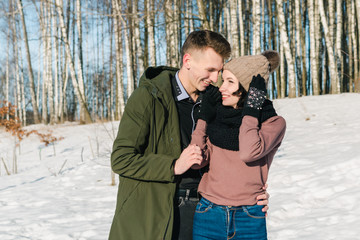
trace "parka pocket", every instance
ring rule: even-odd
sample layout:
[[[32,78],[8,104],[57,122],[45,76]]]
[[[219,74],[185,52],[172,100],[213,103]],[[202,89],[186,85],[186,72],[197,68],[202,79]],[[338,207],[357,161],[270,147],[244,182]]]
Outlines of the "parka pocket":
[[[129,200],[131,201],[132,196],[133,196],[137,189],[140,183],[140,181],[136,181],[134,182],[131,180],[125,178],[121,178],[119,185],[118,198],[118,205],[116,209],[116,214],[118,214],[124,207]],[[131,182],[133,183],[135,184],[131,184]]]

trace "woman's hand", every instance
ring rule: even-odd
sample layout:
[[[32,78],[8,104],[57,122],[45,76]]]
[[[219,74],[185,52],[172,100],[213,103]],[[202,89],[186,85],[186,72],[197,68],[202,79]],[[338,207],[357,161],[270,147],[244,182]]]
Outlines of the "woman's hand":
[[[265,193],[260,195],[256,198],[258,202],[257,201],[257,205],[262,205],[264,206],[262,210],[263,212],[267,212],[269,208],[268,205],[269,201],[268,200],[270,197],[269,193],[266,192],[266,190],[268,186],[266,183],[263,187],[263,190],[265,190]],[[267,216],[267,213],[264,215]]]

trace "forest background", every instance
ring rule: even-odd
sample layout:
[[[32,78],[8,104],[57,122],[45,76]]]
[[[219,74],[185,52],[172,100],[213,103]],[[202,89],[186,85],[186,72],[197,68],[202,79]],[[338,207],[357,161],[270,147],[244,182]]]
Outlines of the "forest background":
[[[180,66],[180,48],[186,37],[192,30],[209,29],[222,33],[232,45],[232,57],[243,55],[258,54],[267,49],[277,50],[281,57],[280,68],[272,75],[268,84],[268,94],[270,98],[291,98],[309,95],[334,94],[345,92],[360,92],[359,62],[360,54],[360,1],[356,0],[219,0],[88,0],[0,0],[0,102],[0,107],[5,106],[10,102],[16,106],[15,115],[23,125],[38,123],[52,124],[67,121],[77,121],[88,123],[100,120],[120,120],[127,99],[137,86],[140,77],[146,67],[158,65]]]

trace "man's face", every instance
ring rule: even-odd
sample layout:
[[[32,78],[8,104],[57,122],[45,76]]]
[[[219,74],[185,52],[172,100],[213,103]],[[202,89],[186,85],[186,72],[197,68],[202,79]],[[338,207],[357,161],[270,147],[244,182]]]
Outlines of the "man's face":
[[[211,48],[208,48],[204,50],[194,50],[189,53],[189,59],[187,65],[189,71],[190,77],[189,81],[190,86],[193,91],[204,91],[211,82],[215,83],[217,82],[219,73],[223,67],[224,58],[217,53]]]

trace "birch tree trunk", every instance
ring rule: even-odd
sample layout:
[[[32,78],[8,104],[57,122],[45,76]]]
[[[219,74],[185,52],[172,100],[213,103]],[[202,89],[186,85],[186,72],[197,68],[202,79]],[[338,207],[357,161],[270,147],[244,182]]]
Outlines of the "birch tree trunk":
[[[19,56],[22,56],[19,54],[18,45],[18,40],[16,24],[16,16],[14,13],[12,16],[12,24],[11,28],[12,32],[13,50],[14,62],[14,72],[15,82],[16,86],[14,90],[15,104],[17,107],[16,111],[18,115],[17,115],[20,121],[21,123],[23,119],[22,117],[21,100],[21,95],[22,97],[21,91],[19,71]],[[15,7],[14,5],[12,9],[13,11],[11,12],[16,12]]]
[[[349,76],[349,92],[353,92],[355,90],[354,87],[353,68],[354,64],[353,51],[353,45],[352,36],[353,36],[352,32],[353,28],[352,29],[353,23],[354,25],[353,19],[351,16],[352,10],[351,12],[352,7],[352,3],[351,5],[352,0],[347,0],[346,2],[346,6],[348,13],[348,15],[350,15],[347,22],[348,38],[348,61],[347,61]]]
[[[357,43],[360,49],[360,1],[356,0],[358,1],[355,1],[356,6],[357,20],[358,36],[357,41],[358,39]],[[359,56],[356,60],[356,66],[358,66],[358,71],[357,69],[358,74],[356,79],[355,80],[355,90],[356,92],[360,92],[360,75],[359,70],[360,72],[359,65],[360,58]]]
[[[340,93],[340,88],[336,66],[334,58],[333,43],[331,40],[330,32],[329,31],[325,14],[324,9],[323,0],[319,0],[319,10],[322,24],[324,32],[326,45],[328,53],[330,65],[331,86],[331,93],[335,94]]]
[[[7,40],[6,57],[6,62],[5,79],[6,83],[5,84],[5,97],[6,105],[9,106],[9,64],[10,66],[9,61],[10,61],[9,56],[10,37],[10,28],[7,29],[7,34],[6,36]],[[6,117],[6,119],[9,120],[9,115],[7,112]]]
[[[260,54],[261,50],[260,41],[260,23],[261,17],[260,0],[253,0],[253,22],[253,45],[252,54]],[[283,11],[282,12],[283,14]]]
[[[132,63],[133,61],[131,51],[130,49],[131,45],[130,35],[129,33],[130,29],[127,28],[126,21],[123,19],[122,24],[123,34],[125,45],[126,63],[127,83],[127,98],[129,98],[131,94],[134,90],[134,85]],[[122,17],[120,17],[121,18],[122,20]]]
[[[343,65],[342,48],[341,50],[342,42],[342,28],[343,24],[342,5],[343,1],[341,0],[337,0],[336,3],[336,27],[337,25],[336,32],[336,54],[338,75],[340,84],[341,87],[342,85],[342,79]],[[340,92],[341,90],[342,86],[341,88],[340,86]]]
[[[77,58],[75,53],[74,52],[73,59],[74,59],[78,62],[77,67],[77,78],[79,89],[81,93],[86,104],[86,98],[84,82],[83,66],[83,62],[82,37],[82,21],[81,4],[81,0],[76,0],[76,4],[75,8],[77,20],[76,18],[76,24],[78,35],[78,53]],[[80,104],[80,122],[85,122],[86,124],[88,120],[86,120],[87,116],[86,115],[86,111],[88,111],[88,109],[84,109],[85,105]],[[92,122],[90,113],[89,112],[90,122]]]
[[[48,54],[47,49],[48,51],[47,43],[48,45],[47,36],[47,16],[46,11],[47,11],[45,2],[41,2],[40,5],[40,26],[42,34],[43,55],[43,59],[42,80],[42,96],[41,100],[42,106],[42,123],[45,124],[47,123],[48,108],[47,107],[47,94],[48,74]]]
[[[47,31],[47,35],[46,39],[47,43],[47,54],[46,54],[48,58],[47,64],[47,74],[48,98],[49,108],[50,124],[54,124],[55,120],[54,101],[53,87],[52,68],[52,47],[53,49],[52,42],[52,17],[53,13],[51,4],[48,3],[46,7],[47,7],[47,25],[46,27]]]
[[[288,70],[288,75],[289,93],[289,97],[292,98],[296,97],[296,82],[295,84],[296,79],[294,65],[288,38],[285,25],[285,19],[283,9],[282,0],[276,0],[277,2],[278,13],[279,25],[279,29],[281,37],[281,45],[283,45],[284,49],[284,53],[286,57],[287,64]]]
[[[317,60],[316,51],[315,30],[314,6],[314,0],[308,0],[308,11],[309,19],[310,45],[310,56],[311,72],[311,76],[313,88],[313,94],[315,95],[319,95],[320,93],[320,88],[318,78],[318,72],[317,63],[316,58]]]
[[[146,18],[148,33],[149,48],[149,52],[150,66],[156,66],[156,55],[155,40],[154,23],[153,18],[154,20],[154,0],[147,0],[147,14]],[[185,18],[185,22],[188,22],[187,18],[186,20]],[[187,14],[188,14],[187,10],[186,13]],[[185,30],[186,32],[186,27]]]
[[[240,37],[239,35],[240,47],[240,55],[243,56],[245,55],[245,32],[243,18],[242,0],[238,0],[237,2],[238,4],[238,8],[239,26],[239,31]]]
[[[24,76],[23,71],[21,70],[20,83],[20,88],[22,96],[21,97],[21,107],[23,119],[22,124],[24,126],[28,125],[27,124],[26,110],[25,95],[24,78]],[[23,69],[23,62],[21,57],[20,59],[20,69],[22,69]],[[22,56],[22,51],[20,45],[19,47],[21,56]],[[18,32],[20,32],[19,30]]]
[[[302,90],[302,77],[301,73],[303,72],[302,67],[302,55],[301,36],[302,29],[301,22],[301,21],[300,0],[295,0],[295,21],[296,37],[295,35],[296,41],[295,40],[296,46],[295,48],[296,50],[295,56],[297,69],[297,75],[299,80],[298,83],[299,89],[299,93],[304,93],[300,90]]]
[[[121,23],[121,7],[118,1],[119,0],[112,0],[112,1],[114,8],[113,10],[114,14],[114,19],[115,39],[116,61],[116,120],[120,120],[124,110],[125,105],[124,96],[123,78],[122,71],[123,66],[122,61],[123,54],[122,51],[121,30],[121,25],[118,23]]]
[[[231,21],[230,28],[231,33],[230,36],[232,44],[231,46],[232,48],[232,56],[234,57],[238,57],[239,55],[239,34],[237,16],[237,0],[231,0],[229,1],[230,5],[230,23]]]
[[[207,29],[210,30],[210,25],[208,20],[207,19],[206,7],[204,3],[206,3],[205,1],[201,0],[197,0],[198,9],[199,15],[200,20],[201,18],[202,23],[202,27],[203,29]]]
[[[79,67],[79,71],[77,75],[76,74],[75,69],[75,65],[73,60],[71,54],[70,44],[69,44],[66,30],[65,25],[63,13],[63,1],[61,0],[54,0],[58,14],[59,20],[62,36],[64,43],[70,71],[75,94],[78,100],[80,105],[84,110],[84,117],[83,121],[86,123],[91,123],[92,121],[90,114],[88,110],[87,103],[85,97],[84,92],[81,91],[81,84],[83,87],[82,74],[81,67]],[[78,76],[79,80],[75,77]]]
[[[331,38],[332,36],[331,41],[334,42],[334,36],[335,18],[335,4],[334,0],[327,0],[328,4],[328,16],[329,24],[328,22],[329,30],[329,35]]]
[[[37,101],[35,93],[34,80],[34,76],[32,66],[30,51],[29,46],[27,33],[25,20],[23,10],[22,0],[17,0],[17,3],[21,19],[23,32],[23,37],[25,46],[27,62],[28,66],[28,73],[30,88],[29,87],[31,98],[31,102],[33,110],[34,117],[34,121],[36,124],[40,122],[39,118],[39,114]]]
[[[54,46],[54,58],[55,62],[54,67],[54,122],[57,123],[59,122],[59,90],[62,88],[59,88],[59,54],[58,33],[58,25],[56,15],[52,5],[52,12],[51,16],[52,20],[53,35],[54,39],[53,38]]]
[[[352,35],[353,44],[354,58],[354,78],[355,88],[355,92],[360,92],[359,79],[359,64],[358,45],[358,38],[356,35],[356,27],[355,29],[356,23],[356,16],[355,11],[356,7],[354,1],[351,1],[351,5],[352,11],[351,9],[351,14],[352,22],[355,23],[351,25],[352,31],[351,29]]]
[[[280,53],[279,51],[280,59],[280,74],[278,74],[280,81],[278,81],[277,88],[278,86],[279,97],[281,98],[285,98],[286,94],[286,89],[285,72],[285,62],[284,47],[281,43],[280,46]]]
[[[321,94],[321,84],[320,86],[321,78],[322,76],[318,75],[320,74],[320,62],[321,50],[323,46],[323,41],[321,29],[321,25],[319,9],[319,0],[315,0],[314,3],[314,22],[315,26],[314,30],[315,36],[315,55],[316,69],[318,70],[318,74],[317,76],[318,82],[319,94]],[[323,81],[327,81],[327,79],[323,77]]]

